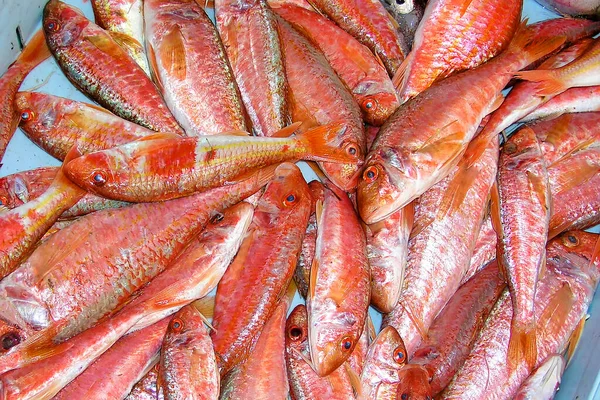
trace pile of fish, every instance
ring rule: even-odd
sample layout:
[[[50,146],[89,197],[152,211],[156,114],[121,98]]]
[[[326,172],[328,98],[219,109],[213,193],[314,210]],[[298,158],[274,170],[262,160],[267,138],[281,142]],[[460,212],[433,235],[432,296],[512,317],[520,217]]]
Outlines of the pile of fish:
[[[521,20],[522,0],[410,0],[214,0],[215,24],[208,18],[204,2],[181,0],[92,0],[96,23],[65,2],[50,0],[43,10],[42,27],[0,80],[0,158],[18,125],[28,138],[63,164],[0,177],[0,396],[4,399],[428,399],[551,399],[582,333],[588,307],[600,278],[600,236],[583,230],[600,223],[600,38],[600,22],[566,17],[530,24]],[[41,92],[17,91],[28,73],[51,55],[74,86],[97,104],[87,104]],[[307,183],[297,164],[303,160],[320,178]],[[369,316],[370,305],[384,316],[377,330]],[[289,311],[297,291],[306,301]]]

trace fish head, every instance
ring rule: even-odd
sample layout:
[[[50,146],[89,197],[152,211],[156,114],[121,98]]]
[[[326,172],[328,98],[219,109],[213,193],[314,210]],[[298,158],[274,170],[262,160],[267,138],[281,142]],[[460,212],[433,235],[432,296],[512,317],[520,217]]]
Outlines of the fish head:
[[[43,16],[43,27],[48,45],[51,49],[54,49],[71,46],[80,37],[85,29],[91,22],[83,14],[80,10],[75,7],[70,6],[58,0],[51,0],[45,5]]]
[[[308,338],[308,330],[307,313],[305,305],[301,304],[295,307],[287,318],[285,330],[285,335],[286,349],[290,350],[294,349],[302,353],[308,350],[307,342]]]
[[[600,234],[576,230],[565,232],[549,242],[547,246],[547,258],[558,257],[566,258],[570,263],[564,264],[562,266],[573,265],[573,269],[579,270],[593,278],[596,282],[600,277]]]
[[[379,370],[385,371],[385,375],[390,377],[390,381],[385,383],[394,384],[398,382],[398,371],[406,364],[408,356],[404,343],[396,329],[390,325],[381,330],[370,347],[369,353],[367,357],[368,362],[376,365]]]
[[[399,372],[399,383],[397,387],[397,399],[406,400],[432,400],[433,396],[430,383],[433,376],[432,371],[424,366],[416,364],[406,364]]]
[[[418,172],[404,156],[394,149],[388,148],[380,148],[369,156],[358,182],[357,198],[359,212],[364,222],[368,224],[372,224],[382,220],[412,200],[412,194],[416,190],[415,186],[418,181]]]
[[[335,138],[328,143],[329,144],[345,150],[346,154],[351,157],[354,161],[347,163],[321,162],[319,164],[324,173],[332,183],[341,189],[347,192],[352,191],[356,188],[361,169],[366,155],[366,140],[364,132],[356,133],[357,129],[365,130],[362,126],[359,128],[354,128],[347,126],[343,129],[339,129]]]
[[[127,163],[121,160],[120,153],[116,151],[107,150],[90,153],[76,158],[68,162],[62,169],[68,178],[79,186],[87,190],[101,195],[111,190],[117,185],[129,185],[129,179],[130,175],[127,171]]]
[[[310,205],[312,201],[311,194],[307,184],[300,170],[295,164],[289,163],[281,163],[275,170],[273,179],[268,185],[256,208],[255,213],[258,214],[259,212],[269,218],[269,222],[276,221],[275,216],[284,212],[288,214],[294,214],[297,209],[304,207],[310,210]]]
[[[315,372],[320,376],[327,376],[339,367],[350,357],[360,338],[362,331],[355,315],[350,312],[335,312],[325,312],[313,319],[309,318],[309,342],[310,352]]]
[[[249,202],[241,202],[228,208],[222,212],[217,212],[211,216],[206,228],[198,237],[198,241],[202,243],[210,243],[211,247],[217,246],[221,247],[232,246],[232,243],[226,243],[226,239],[230,237],[243,237],[243,235],[232,233],[232,229],[239,232],[245,232],[249,226],[254,212],[254,208]]]
[[[193,339],[197,336],[203,336],[207,335],[207,331],[204,325],[204,319],[201,313],[192,305],[188,305],[183,307],[174,315],[169,323],[165,337],[165,340],[171,340],[179,343],[183,343],[189,339]]]
[[[57,124],[57,112],[55,108],[56,102],[52,101],[51,97],[42,93],[30,92],[18,92],[15,101],[15,109],[20,118],[19,123],[20,127],[25,131],[33,134],[37,136],[51,131]]]
[[[377,92],[369,88],[364,91],[364,94],[356,94],[356,88],[355,90],[355,94],[363,115],[363,118],[368,124],[376,126],[381,126],[393,113],[399,106],[400,103],[394,90]]]

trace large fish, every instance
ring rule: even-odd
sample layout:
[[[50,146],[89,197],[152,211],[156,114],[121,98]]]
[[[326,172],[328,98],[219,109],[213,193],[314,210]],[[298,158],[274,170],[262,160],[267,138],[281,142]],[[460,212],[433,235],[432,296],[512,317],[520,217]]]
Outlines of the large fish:
[[[427,89],[435,82],[443,79],[454,73],[474,68],[503,51],[507,48],[518,26],[523,2],[519,0],[502,1],[498,0],[434,0],[428,2],[423,17],[416,32],[412,49],[394,78],[402,103]]]
[[[407,48],[403,38],[397,28],[397,24],[378,0],[311,0],[310,4],[337,23],[341,27],[370,49],[380,59],[390,75],[394,75],[404,59],[406,55],[403,50]]]
[[[491,216],[498,239],[498,264],[508,283],[514,309],[509,354],[510,360],[526,359],[531,367],[536,361],[536,345],[535,296],[538,278],[545,261],[545,247],[548,234],[552,200],[548,178],[548,173],[539,143],[534,131],[525,127],[510,137],[503,146],[498,165],[497,190],[492,190],[492,207]]]
[[[50,0],[45,7],[42,22],[48,46],[67,78],[79,89],[91,98],[117,115],[155,131],[182,133],[181,128],[169,111],[158,89],[150,80],[143,70],[112,38],[109,33],[90,21],[77,9],[57,0]]]
[[[322,195],[316,198],[317,229],[317,242],[311,272],[307,302],[309,342],[311,358],[316,372],[320,376],[326,376],[339,367],[348,359],[354,350],[363,332],[367,317],[370,293],[370,271],[366,250],[366,238],[351,201],[345,193],[330,184],[323,188]]]
[[[366,152],[365,134],[360,109],[354,100],[351,94],[335,73],[321,52],[289,24],[282,19],[278,18],[280,36],[283,48],[286,75],[290,92],[290,104],[292,119],[296,121],[303,121],[302,129],[307,129],[314,126],[343,121],[346,125],[346,130],[339,132],[336,143],[340,148],[344,148],[353,160],[345,164],[339,164],[323,162],[319,163],[320,168],[334,184],[346,191],[352,191],[356,186],[358,177]],[[313,81],[320,85],[306,84]]]
[[[237,364],[247,359],[256,343],[264,326],[275,310],[278,302],[284,294],[292,278],[310,213],[311,195],[299,169],[293,164],[285,163],[277,167],[273,181],[268,185],[255,210],[253,220],[239,252],[218,285],[213,323],[215,329],[211,333],[222,376]]]
[[[395,89],[387,72],[370,50],[359,42],[346,32],[325,17],[306,9],[289,3],[285,3],[275,8],[275,12],[291,24],[321,50],[333,69],[344,83],[350,90],[361,109],[364,120],[369,124],[381,126],[399,105]]]
[[[255,135],[262,136],[271,136],[288,124],[289,120],[287,98],[287,86],[281,49],[275,15],[265,0],[215,0],[215,8],[217,27],[230,63]]]
[[[368,224],[379,221],[410,202],[446,176],[459,161],[467,146],[474,136],[483,118],[497,107],[503,87],[510,81],[510,75],[558,47],[565,41],[561,38],[535,35],[536,26],[528,27],[522,25],[507,50],[478,68],[461,73],[437,83],[398,109],[382,127],[367,157],[363,174],[359,181],[357,194],[359,209],[362,219]]]
[[[346,129],[344,125],[333,124],[314,128],[300,135],[286,138],[260,137],[249,137],[245,135],[224,135],[181,138],[170,135],[159,135],[109,149],[87,154],[67,164],[66,173],[71,180],[87,190],[102,196],[118,200],[136,202],[169,200],[237,181],[263,167],[288,161],[293,162],[303,159],[336,162],[345,162],[353,159],[344,148],[339,148],[336,143],[338,135]]]
[[[14,133],[19,121],[19,115],[16,111],[14,101],[18,90],[28,73],[51,55],[46,44],[43,31],[40,30],[35,34],[14,63],[10,65],[8,69],[0,79],[0,162],[2,159],[7,146]]]
[[[247,131],[241,98],[224,50],[215,27],[203,9],[193,0],[144,0],[145,39],[152,71],[169,107],[177,120],[189,136],[195,136],[219,134],[231,131]]]
[[[220,390],[220,378],[215,354],[205,322],[204,316],[191,304],[182,308],[171,318],[162,344],[158,377],[159,392],[163,394],[164,398],[169,400],[184,399],[218,399]]]
[[[109,31],[112,37],[147,74],[150,75],[150,69],[143,44],[144,40],[143,0],[91,0],[96,23],[101,27]]]

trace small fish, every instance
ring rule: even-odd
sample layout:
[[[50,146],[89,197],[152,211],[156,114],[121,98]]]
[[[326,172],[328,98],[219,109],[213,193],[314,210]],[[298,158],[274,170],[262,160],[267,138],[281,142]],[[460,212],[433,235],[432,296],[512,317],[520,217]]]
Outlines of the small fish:
[[[145,39],[152,72],[170,110],[189,136],[196,136],[220,134],[231,131],[247,131],[242,101],[222,43],[215,27],[202,7],[193,0],[144,0]]]
[[[140,381],[136,383],[130,393],[125,398],[125,400],[164,400],[164,396],[159,396],[157,389],[158,364],[155,364],[144,376]]]
[[[552,400],[554,397],[560,385],[562,374],[566,365],[565,361],[562,355],[556,354],[548,357],[527,379],[521,386],[513,398],[515,400]]]
[[[323,190],[322,196],[316,199],[317,229],[317,244],[312,266],[307,301],[308,323],[310,353],[314,368],[319,376],[327,376],[345,362],[353,352],[362,334],[367,317],[370,291],[370,270],[366,250],[366,240],[364,232],[351,202],[347,195],[339,189],[329,184]]]
[[[337,137],[347,128],[342,124],[332,124],[312,129],[298,136],[285,138],[259,137],[249,137],[245,135],[225,135],[182,138],[160,134],[110,149],[87,154],[67,164],[66,173],[71,180],[87,190],[101,196],[117,200],[134,202],[161,201],[180,197],[240,180],[261,168],[287,161],[294,162],[300,160],[326,160],[332,162],[345,162],[353,159],[346,149],[336,146]],[[287,132],[296,128],[292,125]]]
[[[397,24],[378,0],[337,0],[333,1],[319,0],[309,0],[311,5],[334,21],[343,29],[349,33],[366,46],[380,59],[390,75],[394,75],[406,56],[403,50],[407,48],[403,38],[397,28]]]
[[[123,118],[155,131],[178,133],[184,133],[168,109],[158,89],[150,80],[142,69],[114,40],[109,33],[90,21],[77,9],[57,0],[51,0],[45,5],[42,23],[48,46],[67,78],[81,91],[110,111]]]
[[[252,130],[256,136],[271,136],[288,124],[290,119],[288,112],[287,85],[284,68],[283,56],[277,29],[277,23],[275,15],[265,0],[215,0],[215,10],[217,27],[246,109],[252,125]]]
[[[15,131],[19,121],[19,114],[15,111],[15,107],[14,103],[17,92],[27,75],[38,65],[50,56],[50,52],[46,44],[44,32],[41,30],[36,33],[25,47],[17,59],[0,78],[0,162],[2,159],[7,146]]]
[[[428,3],[415,34],[413,47],[394,77],[394,82],[398,90],[400,99],[403,103],[425,90],[433,84],[457,72],[475,68],[506,49],[519,25],[523,1],[517,0],[503,1],[463,0],[436,0]]]
[[[215,329],[211,335],[218,358],[221,375],[227,373],[237,364],[247,359],[256,343],[264,326],[275,310],[278,302],[284,294],[292,278],[310,213],[311,194],[298,167],[288,162],[277,167],[273,181],[268,185],[255,210],[253,220],[239,252],[218,285],[213,323]]]
[[[205,322],[205,317],[193,306],[189,305],[182,308],[171,318],[161,347],[160,364],[157,383],[159,393],[162,392],[165,399],[171,400],[180,399],[218,399],[220,388],[220,378],[215,354]]]

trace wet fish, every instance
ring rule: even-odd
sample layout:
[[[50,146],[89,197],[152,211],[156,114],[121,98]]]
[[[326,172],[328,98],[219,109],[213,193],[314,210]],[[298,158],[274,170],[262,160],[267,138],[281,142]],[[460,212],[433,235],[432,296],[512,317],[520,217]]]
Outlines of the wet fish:
[[[317,230],[317,244],[312,266],[307,301],[309,340],[311,358],[316,372],[320,376],[326,376],[339,367],[349,358],[362,334],[367,317],[370,292],[370,271],[366,250],[366,238],[353,206],[347,195],[337,188],[324,186],[322,195],[316,198]]]
[[[502,1],[464,0],[438,0],[429,2],[415,34],[413,47],[394,78],[401,102],[405,102],[425,90],[433,84],[457,72],[477,67],[507,48],[519,25],[523,1],[518,0]]]
[[[425,9],[427,4],[427,0],[380,0],[386,9],[398,24],[398,29],[404,38],[404,42],[406,46],[404,50],[405,54],[408,54],[413,45],[415,34],[424,14]]]
[[[256,343],[265,324],[275,310],[279,300],[284,294],[292,278],[310,212],[311,195],[299,169],[293,164],[285,163],[277,167],[273,181],[268,185],[255,210],[253,220],[239,252],[218,285],[213,325],[215,329],[211,333],[222,376],[229,371],[237,364],[247,359]]]
[[[325,377],[321,377],[313,370],[310,360],[308,340],[308,317],[305,305],[301,304],[294,308],[288,317],[286,325],[286,364],[291,394],[296,400],[349,400],[355,398],[350,377],[346,368],[342,367],[335,370]]]
[[[96,23],[101,27],[109,31],[112,37],[146,73],[150,77],[150,69],[143,44],[144,40],[143,0],[93,0],[91,1]]]
[[[305,300],[309,291],[310,270],[315,254],[317,235],[317,224],[315,210],[315,205],[316,199],[311,195],[311,212],[306,230],[302,242],[302,246],[294,274],[293,278],[296,284],[298,291]],[[322,189],[321,183],[318,181],[313,181],[309,183],[309,189],[318,195]]]
[[[215,8],[217,27],[230,63],[255,135],[260,136],[272,136],[290,122],[287,100],[287,87],[280,43],[278,34],[276,17],[266,0],[215,0]]]
[[[50,52],[46,44],[44,33],[40,29],[31,39],[17,59],[0,78],[0,162],[2,159],[7,146],[15,131],[19,121],[19,115],[15,110],[14,100],[19,88],[28,74],[38,65],[50,56]]]
[[[170,320],[162,345],[160,357],[160,365],[158,373],[158,391],[163,393],[164,399],[218,399],[220,390],[220,378],[215,355],[210,337],[202,315],[197,309],[189,305],[180,309]]]
[[[45,5],[42,23],[48,46],[66,76],[77,88],[104,107],[119,116],[155,131],[184,133],[169,111],[158,89],[143,71],[112,38],[107,32],[84,17],[81,11],[58,0],[51,0]]]
[[[253,137],[234,135],[224,135],[181,138],[170,135],[159,135],[106,150],[90,153],[67,163],[66,174],[71,180],[87,190],[101,196],[117,200],[137,202],[169,200],[237,181],[263,167],[287,161],[310,160],[325,160],[333,162],[345,162],[354,158],[336,145],[337,137],[347,128],[342,124],[332,124],[315,128],[298,136],[285,138]],[[296,126],[291,126],[286,132],[294,130]]]
[[[523,357],[532,368],[536,359],[536,345],[535,296],[538,277],[544,267],[546,239],[547,240],[552,203],[548,173],[538,140],[533,130],[524,128],[512,135],[502,148],[499,161],[497,183],[497,190],[492,190],[492,222],[497,233],[499,266],[507,280],[514,309],[509,348],[509,359],[515,361]]]
[[[137,382],[129,394],[125,398],[125,400],[164,400],[164,396],[159,396],[157,390],[157,386],[158,364],[155,364],[154,367],[149,370],[139,382]]]
[[[113,147],[155,134],[156,132],[118,117],[101,107],[43,93],[29,92],[18,92],[15,101],[15,107],[21,117],[19,126],[31,140],[51,155],[62,161],[72,146],[77,145],[79,151],[83,154]]]
[[[283,49],[286,75],[290,92],[290,103],[292,119],[296,121],[303,121],[302,129],[305,130],[315,126],[343,121],[346,125],[346,129],[339,132],[336,143],[340,148],[344,148],[353,159],[345,164],[339,164],[320,162],[319,165],[329,180],[344,190],[351,191],[356,187],[359,172],[366,153],[365,135],[360,110],[349,91],[340,80],[319,50],[289,24],[278,17],[279,32]],[[321,85],[310,85],[306,83],[318,80]]]
[[[157,361],[163,338],[169,321],[166,318],[150,326],[125,336],[120,339],[96,360],[80,375],[59,392],[54,398],[58,400],[80,399],[84,398],[101,400],[109,398],[122,399],[130,392],[135,383],[143,377],[146,373]]]
[[[562,15],[566,14],[575,16],[575,15],[579,16],[586,15],[591,17],[598,16],[600,4],[597,0],[535,0],[539,3],[554,10]]]
[[[360,377],[360,392],[357,397],[359,399],[384,400],[388,400],[396,399],[397,386],[399,382],[399,373],[408,360],[408,356],[402,340],[395,328],[389,326],[382,329],[370,346],[364,368]]]
[[[592,87],[571,88],[560,94],[555,97],[547,103],[539,107],[528,115],[518,122],[527,122],[539,119],[548,119],[555,118],[566,113],[572,113],[600,111],[600,86],[590,86]]]
[[[476,240],[487,209],[489,194],[496,177],[498,153],[498,141],[496,135],[478,136],[472,141],[460,162],[448,176],[421,196],[415,211],[414,223],[408,246],[408,260],[402,290],[398,303],[392,312],[384,316],[383,326],[391,325],[397,329],[405,344],[409,357],[415,352],[421,341],[426,339],[429,328],[440,311],[457,290],[464,275],[468,269]]]
[[[490,262],[496,258],[497,236],[492,224],[491,218],[489,214],[487,214],[483,221],[474,249],[469,268],[462,279],[461,285],[468,281],[478,271],[486,266]]]
[[[520,69],[562,44],[564,38],[542,36],[538,37],[533,34],[536,30],[536,25],[529,27],[521,26],[507,50],[480,67],[454,76],[436,84],[398,109],[381,129],[367,157],[364,170],[359,182],[357,193],[360,215],[367,224],[378,222],[408,203],[445,177],[457,163],[475,134],[484,116],[497,107],[501,91],[510,79],[509,73]]]
[[[552,400],[557,392],[561,381],[561,377],[565,367],[565,362],[563,357],[557,354],[549,356],[527,379],[521,386],[513,398],[515,400]]]
[[[274,10],[306,37],[323,53],[333,69],[348,88],[361,109],[363,118],[367,123],[379,126],[383,124],[399,105],[395,89],[387,72],[370,50],[325,17],[304,8],[286,3],[274,9]]]
[[[243,110],[243,104],[223,47],[215,27],[203,9],[193,0],[145,0],[144,5],[145,37],[151,68],[167,104],[177,120],[189,136],[196,136],[222,134],[231,131],[247,131]]]
[[[403,38],[397,28],[397,24],[378,0],[337,0],[333,1],[317,0],[311,0],[310,4],[335,22],[343,29],[349,33],[366,46],[380,59],[390,75],[393,77],[406,55],[402,50],[407,48]]]

